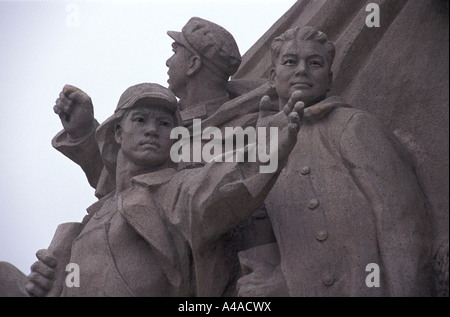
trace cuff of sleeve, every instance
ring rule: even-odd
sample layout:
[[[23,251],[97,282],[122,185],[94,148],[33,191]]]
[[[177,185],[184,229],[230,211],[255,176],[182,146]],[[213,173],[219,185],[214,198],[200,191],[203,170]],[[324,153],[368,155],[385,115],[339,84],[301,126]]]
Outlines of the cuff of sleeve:
[[[95,123],[95,129],[86,135],[82,137],[76,139],[71,137],[70,136],[65,130],[60,131],[52,140],[52,144],[54,148],[69,146],[77,146],[82,144],[87,140],[91,138],[93,134],[95,134],[96,129],[99,125],[99,124],[96,120]]]

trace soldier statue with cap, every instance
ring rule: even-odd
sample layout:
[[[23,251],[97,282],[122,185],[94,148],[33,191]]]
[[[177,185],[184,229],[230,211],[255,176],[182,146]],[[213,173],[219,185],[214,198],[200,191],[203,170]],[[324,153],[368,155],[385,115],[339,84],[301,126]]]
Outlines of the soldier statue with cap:
[[[186,128],[191,128],[193,119],[202,119],[202,127],[215,126],[222,130],[226,127],[240,127],[255,126],[259,112],[258,105],[262,96],[270,94],[270,86],[265,84],[249,92],[246,91],[254,87],[255,83],[230,82],[228,78],[236,72],[241,62],[241,58],[238,47],[232,35],[224,28],[212,22],[195,17],[190,19],[180,32],[168,31],[168,35],[174,39],[173,48],[174,54],[167,60],[169,89],[179,98],[179,120]],[[104,149],[99,149],[95,137],[95,131],[99,124],[94,118],[92,102],[89,96],[77,87],[66,85],[57,100],[54,110],[60,117],[64,129],[53,138],[52,144],[55,148],[80,166],[86,174],[90,185],[96,189],[96,196],[100,199],[115,190],[115,179],[105,163],[104,158],[108,151]],[[237,252],[245,249],[275,241],[270,222],[263,206],[255,214],[221,237],[221,242],[216,244],[217,256],[223,260],[215,268],[222,273],[216,275],[219,280],[215,285],[223,285],[220,295],[236,295],[235,285],[240,269]],[[205,163],[180,162],[177,170],[201,166]],[[274,108],[279,109],[277,103]]]
[[[115,175],[116,186],[115,190],[90,206],[80,226],[71,225],[79,229],[68,242],[69,237],[60,235],[66,244],[73,245],[69,248],[69,262],[77,264],[80,269],[80,287],[69,287],[62,281],[54,281],[56,274],[68,264],[49,249],[38,250],[37,255],[39,260],[33,264],[26,289],[33,296],[125,296],[135,295],[146,296],[168,296],[178,294],[189,295],[189,290],[178,284],[176,290],[171,283],[172,271],[169,266],[163,264],[165,253],[171,250],[159,250],[168,237],[162,236],[157,241],[145,239],[145,235],[132,225],[133,221],[123,210],[123,199],[133,186],[133,177],[144,174],[153,174],[158,185],[171,173],[169,154],[171,144],[169,138],[171,129],[177,125],[177,100],[169,90],[156,84],[140,84],[129,88],[122,94],[114,114],[98,127],[97,139],[104,150],[104,164],[111,176]],[[155,228],[160,223],[153,221],[151,229],[161,232],[162,228]]]
[[[190,19],[180,32],[168,31],[168,35],[174,39],[173,48],[174,54],[167,60],[169,89],[179,98],[179,107],[182,124],[188,128],[192,127],[192,119],[202,119],[202,127],[214,126],[223,130],[224,126],[233,127],[240,127],[255,126],[258,115],[258,107],[261,97],[274,91],[268,84],[260,85],[262,81],[229,81],[230,77],[237,71],[241,62],[241,56],[237,45],[232,35],[224,28],[214,23],[197,17]],[[54,110],[60,117],[64,129],[53,138],[52,143],[53,147],[79,165],[85,173],[90,185],[96,189],[95,195],[100,198],[114,190],[114,181],[103,168],[103,163],[95,139],[95,130],[99,124],[94,118],[94,112],[91,98],[82,90],[70,85],[66,85],[59,95]],[[274,111],[278,111],[278,105],[274,104]]]
[[[278,152],[280,164],[274,173],[259,173],[260,162],[211,162],[202,167],[177,171],[171,167],[170,150],[175,140],[170,139],[171,130],[178,125],[177,100],[171,91],[159,85],[146,83],[130,87],[122,95],[114,114],[96,129],[96,138],[107,171],[116,178],[115,190],[88,208],[88,212],[71,241],[64,236],[61,242],[69,246],[68,262],[76,264],[80,271],[80,284],[73,288],[59,279],[59,285],[55,285],[55,275],[67,264],[53,254],[51,250],[43,249],[37,252],[38,260],[33,266],[26,289],[33,296],[103,296],[221,296],[229,281],[222,268],[225,264],[217,250],[222,243],[221,236],[244,219],[248,218],[262,203],[285,165],[288,156],[295,144],[303,108],[302,103],[288,106],[277,115],[285,118],[281,124],[274,120],[266,109],[262,109],[260,116],[262,125],[270,122],[280,129]],[[62,292],[53,292],[54,287]]]
[[[192,124],[192,119],[205,119],[215,113],[220,106],[230,100],[227,90],[227,84],[229,79],[237,70],[241,62],[241,56],[237,45],[232,35],[222,27],[216,24],[200,18],[195,17],[190,19],[180,32],[168,31],[168,35],[175,40],[172,46],[174,54],[167,60],[169,89],[180,99],[180,114],[185,126]]]
[[[169,88],[179,99],[179,107],[182,124],[190,130],[192,137],[193,119],[205,120],[215,114],[222,105],[230,100],[227,88],[229,79],[237,70],[241,62],[241,56],[236,42],[232,35],[224,28],[212,22],[193,16],[180,31],[167,31],[168,35],[173,39],[172,47],[173,55],[166,61]],[[192,159],[187,162],[180,162],[179,169],[202,165],[202,163]],[[202,124],[203,128],[210,126],[209,124]]]

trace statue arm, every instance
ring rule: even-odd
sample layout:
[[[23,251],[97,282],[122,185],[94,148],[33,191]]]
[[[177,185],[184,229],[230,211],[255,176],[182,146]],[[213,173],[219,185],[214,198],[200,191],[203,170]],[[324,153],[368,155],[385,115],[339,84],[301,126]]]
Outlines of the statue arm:
[[[103,163],[95,138],[95,132],[99,124],[95,119],[92,100],[83,90],[71,85],[65,85],[56,100],[53,109],[58,116],[64,129],[53,138],[52,145],[59,151],[80,166],[85,173],[91,186],[96,188],[103,167]]]
[[[191,228],[197,240],[194,244],[199,246],[220,236],[243,220],[247,219],[257,208],[261,206],[277,179],[279,174],[285,165],[288,157],[295,145],[300,125],[300,119],[303,114],[303,103],[295,100],[298,96],[292,98],[283,110],[275,115],[271,113],[270,99],[266,97],[262,98],[260,105],[260,114],[258,120],[258,127],[272,128],[276,126],[278,133],[272,136],[271,146],[276,146],[272,142],[276,138],[277,151],[271,152],[271,157],[277,164],[270,163],[271,169],[267,169],[267,164],[263,164],[257,160],[253,162],[237,162],[233,163],[211,162],[193,174],[187,182],[188,205],[192,211],[188,214],[191,219],[187,220],[195,229]],[[258,139],[258,147],[264,145],[265,139]],[[254,144],[246,147],[247,151],[251,148]]]
[[[92,132],[85,136],[77,139],[72,139],[64,129],[54,137],[52,141],[52,146],[57,150],[81,167],[85,174],[91,187],[96,188],[104,165],[95,139],[95,129]],[[95,127],[99,125],[97,121],[95,123]]]
[[[244,168],[238,163],[215,163],[204,166],[201,172],[196,175],[198,185],[190,188],[189,199],[192,210],[190,222],[197,228],[192,231],[201,233],[200,244],[218,237],[242,221],[250,217],[253,212],[263,203],[265,198],[278,177],[279,171],[269,174],[256,174],[249,177],[249,170]],[[258,186],[254,186],[255,182]]]

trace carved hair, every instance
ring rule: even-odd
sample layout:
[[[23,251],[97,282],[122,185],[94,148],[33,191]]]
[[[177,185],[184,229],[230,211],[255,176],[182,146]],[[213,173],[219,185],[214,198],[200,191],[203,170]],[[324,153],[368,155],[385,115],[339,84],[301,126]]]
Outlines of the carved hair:
[[[279,56],[281,49],[285,42],[290,41],[296,39],[307,41],[308,40],[315,41],[325,46],[327,62],[331,68],[335,55],[335,47],[333,43],[329,41],[326,34],[320,31],[313,27],[309,26],[305,26],[303,27],[297,27],[286,31],[280,36],[274,39],[272,43],[271,48],[272,64],[275,65],[276,61]]]

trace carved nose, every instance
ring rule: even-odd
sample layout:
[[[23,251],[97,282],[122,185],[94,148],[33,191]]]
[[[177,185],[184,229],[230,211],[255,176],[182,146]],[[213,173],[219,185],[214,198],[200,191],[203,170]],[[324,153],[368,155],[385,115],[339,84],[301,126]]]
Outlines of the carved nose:
[[[147,125],[144,133],[146,136],[151,135],[158,135],[158,131],[155,124],[151,123]]]
[[[297,66],[295,74],[298,75],[307,75],[307,70],[306,63],[304,61],[300,61]]]

